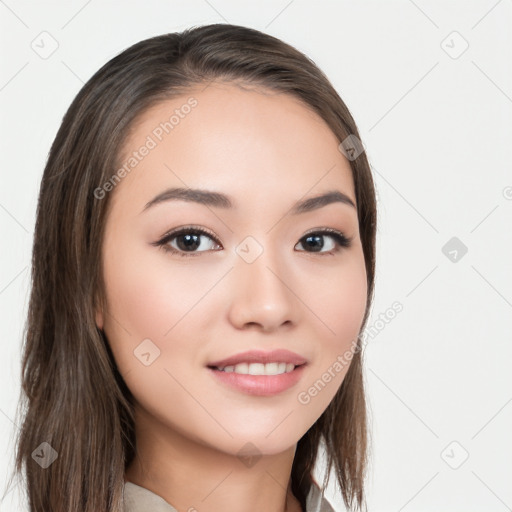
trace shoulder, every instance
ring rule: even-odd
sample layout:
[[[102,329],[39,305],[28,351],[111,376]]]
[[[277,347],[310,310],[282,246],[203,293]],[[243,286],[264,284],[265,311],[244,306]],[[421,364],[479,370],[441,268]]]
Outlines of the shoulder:
[[[177,512],[175,508],[172,506],[160,496],[145,488],[125,480],[123,496],[123,508],[124,512],[146,512],[150,510],[153,512]]]
[[[335,511],[329,502],[325,497],[322,490],[317,483],[313,479],[313,483],[308,494],[306,502],[306,512],[335,512]]]
[[[145,512],[150,509],[153,512],[177,512],[175,508],[158,495],[145,488],[128,481],[124,483],[123,500],[123,508],[124,512]],[[316,482],[313,482],[308,495],[306,503],[306,512],[336,512],[324,496],[322,491]]]

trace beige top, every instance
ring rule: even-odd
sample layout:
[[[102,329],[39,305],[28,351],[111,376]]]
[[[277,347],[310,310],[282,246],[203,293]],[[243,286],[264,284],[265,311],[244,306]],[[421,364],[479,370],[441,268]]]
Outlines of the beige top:
[[[175,508],[158,495],[147,489],[131,482],[126,481],[124,487],[124,512],[177,512]],[[323,495],[318,485],[314,483],[311,487],[306,503],[306,512],[335,512],[331,505]]]

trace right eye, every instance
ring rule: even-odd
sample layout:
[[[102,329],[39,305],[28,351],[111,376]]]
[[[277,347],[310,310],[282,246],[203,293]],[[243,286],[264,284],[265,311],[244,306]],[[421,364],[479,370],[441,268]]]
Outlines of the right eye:
[[[216,250],[212,247],[203,249],[204,250],[196,250],[205,245],[201,240],[201,238],[208,238],[212,241],[214,246],[220,246],[220,245],[215,236],[211,233],[201,228],[190,226],[188,227],[183,227],[165,234],[163,238],[154,244],[152,244],[162,248],[165,252],[169,252],[174,254],[178,254],[183,257],[194,256],[198,253],[210,250]],[[175,241],[176,246],[171,245]]]

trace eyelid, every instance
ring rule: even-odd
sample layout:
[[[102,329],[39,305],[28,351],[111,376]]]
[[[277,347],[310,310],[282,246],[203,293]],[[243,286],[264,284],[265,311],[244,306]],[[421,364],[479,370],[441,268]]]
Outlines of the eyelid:
[[[197,225],[185,225],[183,226],[174,228],[165,233],[161,239],[164,239],[173,236],[174,237],[184,233],[193,232],[204,234],[208,236],[218,244],[221,245],[219,241],[214,233],[208,229]]]
[[[333,228],[323,227],[318,227],[308,230],[301,238],[301,239],[312,234],[321,233],[329,233],[341,235],[348,240],[352,240],[352,238],[350,238],[343,232],[339,230]]]

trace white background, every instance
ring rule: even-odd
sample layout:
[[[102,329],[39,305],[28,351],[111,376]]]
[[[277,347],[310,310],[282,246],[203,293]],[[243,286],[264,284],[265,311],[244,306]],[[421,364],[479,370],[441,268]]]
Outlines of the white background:
[[[209,23],[224,22],[249,26],[279,37],[310,56],[328,76],[356,119],[376,180],[379,213],[376,294],[370,325],[397,300],[404,310],[369,340],[366,350],[366,376],[371,418],[373,458],[367,492],[370,511],[512,511],[512,380],[510,368],[512,349],[511,321],[512,305],[512,174],[511,170],[512,86],[512,6],[510,0],[455,1],[278,1],[236,2],[232,0],[34,2],[7,0],[0,2],[1,59],[0,76],[0,140],[1,148],[0,227],[1,231],[0,294],[2,347],[0,400],[1,468],[1,512],[25,510],[19,501],[19,489],[5,489],[12,466],[15,410],[19,392],[20,350],[30,284],[30,257],[38,191],[46,157],[65,110],[82,86],[102,64],[133,43],[148,37]],[[44,60],[32,48],[46,30],[59,45],[55,52]],[[454,236],[467,247],[467,253],[453,261],[441,249]],[[332,480],[326,495],[337,511],[346,510]]]

